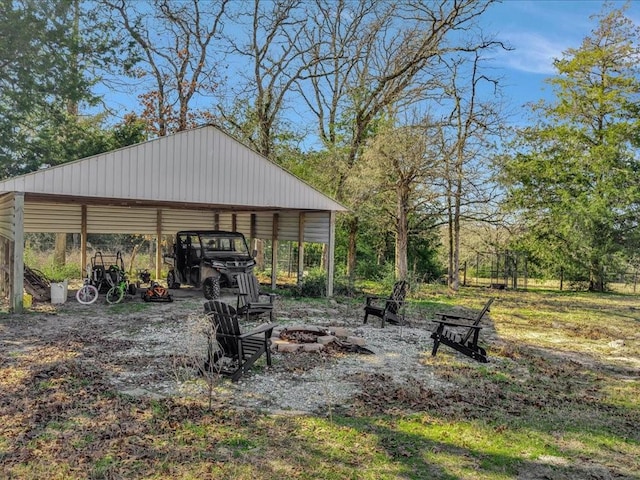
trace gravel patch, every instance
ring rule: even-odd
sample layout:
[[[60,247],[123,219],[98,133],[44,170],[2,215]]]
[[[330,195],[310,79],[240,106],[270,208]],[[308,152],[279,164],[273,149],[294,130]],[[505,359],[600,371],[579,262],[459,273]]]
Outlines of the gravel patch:
[[[193,365],[192,359],[202,359],[206,349],[205,338],[198,324],[203,302],[201,293],[181,289],[175,293],[173,303],[145,305],[132,298],[125,305],[111,306],[99,302],[89,306],[80,305],[71,300],[60,306],[43,305],[34,312],[16,317],[4,324],[3,338],[0,346],[7,355],[43,344],[63,344],[76,349],[77,359],[102,372],[107,382],[120,392],[128,395],[158,398],[169,396],[195,396],[206,400],[206,383]],[[429,322],[412,326],[380,326],[378,320],[362,325],[362,308],[342,305],[334,301],[322,302],[279,302],[276,315],[278,325],[340,326],[365,339],[366,346],[374,354],[336,352],[312,353],[272,353],[273,365],[267,368],[263,357],[252,371],[235,384],[225,378],[217,379],[213,395],[215,403],[279,413],[325,413],[337,408],[347,408],[364,389],[379,388],[369,382],[375,376],[384,375],[388,384],[417,385],[434,390],[447,388],[446,384],[436,379],[429,361],[432,343]],[[256,324],[242,325],[243,330],[252,328]],[[236,299],[229,297],[227,301],[234,305]]]
[[[302,412],[320,412],[333,407],[345,407],[355,395],[362,392],[362,383],[354,380],[367,374],[374,375],[383,373],[399,384],[420,383],[432,387],[441,387],[435,377],[431,368],[421,363],[421,359],[431,351],[430,333],[424,329],[390,326],[383,329],[370,325],[352,329],[353,334],[366,339],[366,347],[375,354],[345,353],[330,357],[317,353],[274,353],[274,367],[261,373],[247,376],[232,387],[236,402],[244,407],[264,409],[273,412],[293,411]],[[292,365],[302,365],[297,373]]]

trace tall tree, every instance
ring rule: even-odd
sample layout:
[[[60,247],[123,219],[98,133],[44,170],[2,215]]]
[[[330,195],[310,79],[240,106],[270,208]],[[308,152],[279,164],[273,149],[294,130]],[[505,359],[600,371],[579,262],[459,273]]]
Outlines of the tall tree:
[[[307,84],[301,85],[300,90],[311,92],[305,95],[309,108],[316,116],[320,135],[327,149],[334,154],[334,181],[333,190],[338,200],[349,205],[357,212],[357,205],[351,204],[344,187],[360,159],[364,145],[375,129],[375,124],[387,107],[397,107],[425,100],[438,89],[439,61],[445,55],[453,51],[477,48],[460,41],[461,35],[454,39],[454,35],[471,29],[475,20],[487,9],[491,2],[474,0],[425,2],[408,0],[395,3],[360,0],[356,2],[317,0],[319,13],[311,19],[317,23],[316,49],[310,51],[318,61],[314,63]],[[349,238],[348,273],[352,281],[355,269],[358,217],[356,212],[348,221]]]
[[[248,69],[238,71],[240,81],[230,86],[230,102],[221,105],[218,113],[227,128],[264,156],[274,159],[277,141],[290,134],[283,124],[286,103],[296,82],[304,76],[309,67],[304,54],[312,47],[301,40],[307,28],[309,12],[307,3],[302,0],[281,0],[275,1],[253,0],[249,2],[238,2],[235,14],[240,32],[229,39],[232,55],[246,62]]]
[[[367,145],[363,153],[363,157],[349,182],[357,196],[379,206],[373,209],[379,212],[376,221],[382,225],[384,230],[395,233],[395,273],[397,279],[406,279],[409,271],[408,252],[411,217],[418,217],[423,212],[427,211],[436,198],[436,193],[427,186],[433,184],[434,165],[438,156],[436,150],[439,145],[432,141],[436,128],[428,123],[402,126],[393,125],[389,121]],[[419,220],[414,219],[413,224],[417,224]]]
[[[125,37],[132,39],[132,49],[125,64],[125,73],[141,81],[148,90],[139,96],[143,107],[142,117],[148,121],[150,130],[162,137],[171,132],[184,130],[195,125],[200,118],[206,118],[205,112],[198,112],[194,106],[195,100],[212,95],[221,79],[222,59],[213,55],[222,53],[219,49],[214,52],[211,43],[221,35],[228,0],[210,0],[206,2],[171,0],[101,0],[114,13],[114,19]]]
[[[640,193],[638,148],[640,81],[637,59],[640,54],[638,28],[624,15],[624,9],[614,9],[597,15],[598,25],[579,47],[569,49],[554,63],[559,74],[550,81],[555,93],[555,99],[548,102],[542,101],[534,108],[540,115],[537,125],[518,131],[517,153],[505,159],[504,180],[509,189],[511,207],[523,212],[538,258],[550,264],[554,263],[582,274],[589,282],[590,289],[603,290],[606,284],[605,276],[607,264],[612,265],[620,255],[628,255],[639,248],[638,213],[640,206]]]
[[[42,164],[55,164],[73,159],[53,157],[46,149],[39,149],[37,139],[40,130],[61,121],[76,121],[73,117],[65,117],[70,108],[76,113],[80,105],[93,105],[97,100],[90,90],[97,80],[94,68],[108,61],[114,51],[108,29],[103,20],[90,8],[90,2],[67,1],[53,2],[44,2],[1,0],[0,17],[0,67],[0,130],[2,141],[0,145],[0,171],[3,176],[15,175],[36,169]]]
[[[451,107],[450,115],[443,120],[440,174],[447,227],[448,286],[456,292],[459,287],[461,226],[463,221],[490,220],[492,210],[486,207],[496,200],[496,183],[489,178],[489,157],[495,150],[492,144],[499,136],[503,121],[498,80],[490,78],[481,70],[484,50],[503,45],[494,41],[486,41],[483,50],[470,51],[470,58],[466,55],[457,55],[446,62],[449,73],[445,78],[446,105]]]

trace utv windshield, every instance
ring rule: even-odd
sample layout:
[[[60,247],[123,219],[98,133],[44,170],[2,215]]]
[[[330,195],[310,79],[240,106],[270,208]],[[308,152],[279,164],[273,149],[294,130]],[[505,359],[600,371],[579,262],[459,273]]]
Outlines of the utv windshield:
[[[247,244],[242,236],[222,235],[200,234],[200,238],[205,257],[210,257],[224,255],[224,254],[249,256]]]

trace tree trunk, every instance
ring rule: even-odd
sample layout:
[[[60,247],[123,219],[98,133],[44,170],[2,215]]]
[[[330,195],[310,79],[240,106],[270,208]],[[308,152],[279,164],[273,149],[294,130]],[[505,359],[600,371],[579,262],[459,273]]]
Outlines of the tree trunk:
[[[604,292],[606,283],[605,278],[603,267],[598,262],[594,262],[591,266],[589,287],[589,291],[600,292]]]
[[[255,239],[254,244],[254,249],[256,252],[256,266],[258,270],[264,270],[265,263],[264,262],[264,241],[260,239]]]
[[[349,237],[348,246],[347,271],[348,282],[350,287],[354,286],[355,278],[356,262],[358,219],[356,216],[352,216],[347,220],[347,225]]]
[[[67,242],[66,241],[67,237],[66,233],[57,233],[56,236],[54,258],[54,266],[64,266],[66,263],[66,246]]]
[[[402,184],[398,190],[396,237],[396,244],[395,267],[396,279],[401,280],[406,280],[408,273],[408,260],[407,256],[408,242],[408,219],[409,197],[409,187]]]
[[[454,278],[452,288],[456,293],[459,289],[460,284],[459,280],[460,258],[460,227],[462,184],[463,177],[462,166],[462,152],[460,152],[459,158],[459,162],[457,166],[457,175],[456,186],[454,194],[453,229],[453,260]]]
[[[459,201],[457,198],[455,211],[453,221],[453,236],[454,240],[453,245],[453,281],[451,285],[452,289],[457,292],[459,290],[460,282],[459,276],[460,264],[460,224]]]
[[[451,193],[450,188],[447,194],[447,233],[448,261],[447,282],[447,286],[453,290],[454,268],[454,263],[453,259],[454,249],[454,240],[453,219],[453,215],[451,201]]]

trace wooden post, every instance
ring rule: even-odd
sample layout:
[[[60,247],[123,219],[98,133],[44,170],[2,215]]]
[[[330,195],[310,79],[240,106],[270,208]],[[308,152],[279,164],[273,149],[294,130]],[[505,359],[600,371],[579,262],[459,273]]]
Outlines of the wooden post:
[[[272,261],[271,288],[275,289],[277,285],[277,267],[278,253],[277,255],[278,247],[279,218],[279,213],[273,213],[272,234]]]
[[[257,235],[257,220],[256,215],[257,214],[253,213],[250,216],[250,242],[253,246],[254,249],[255,247],[254,243],[256,239]]]
[[[333,297],[334,281],[334,265],[335,261],[334,257],[335,251],[335,225],[336,215],[335,211],[330,211],[330,228],[328,248],[327,257],[327,297]]]
[[[304,237],[305,219],[305,215],[303,211],[299,215],[298,241],[298,256],[297,279],[297,284],[300,286],[303,280],[304,270]]]
[[[466,286],[467,270],[467,263],[465,260],[463,263],[463,286]]]
[[[11,294],[11,308],[13,313],[22,313],[23,309],[24,271],[24,192],[16,192],[14,195],[14,212],[13,225],[14,235],[12,249],[12,278],[10,290]]]
[[[162,209],[157,209],[156,228],[156,256],[155,275],[155,279],[158,280],[161,278],[162,272]]]
[[[251,235],[250,233],[251,240],[252,256],[255,252],[254,258],[256,262],[256,269],[260,270],[264,270],[264,242],[260,239],[257,238],[257,216],[255,213],[251,215]]]
[[[81,259],[80,257],[81,264],[82,274],[88,274],[87,269],[87,206],[82,204],[81,209],[81,244],[80,249]]]

